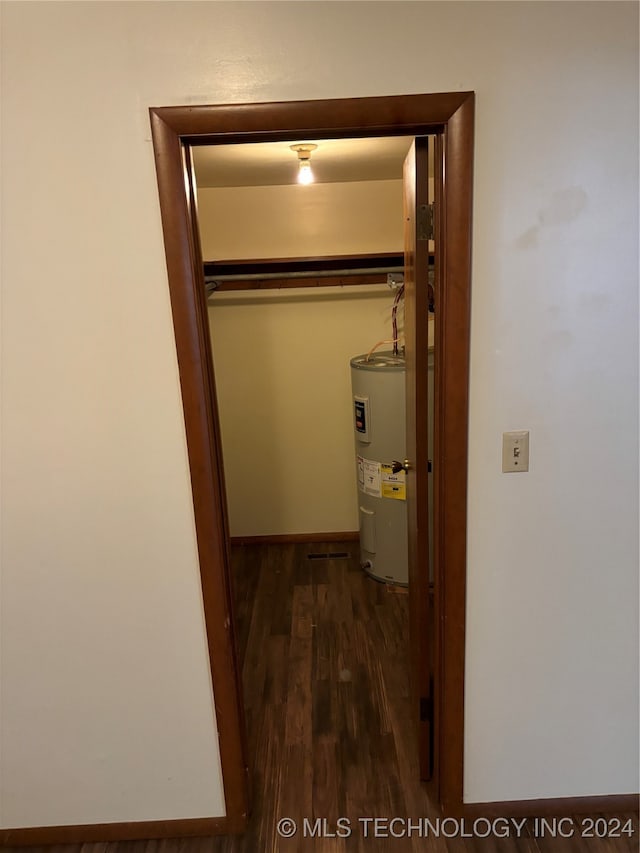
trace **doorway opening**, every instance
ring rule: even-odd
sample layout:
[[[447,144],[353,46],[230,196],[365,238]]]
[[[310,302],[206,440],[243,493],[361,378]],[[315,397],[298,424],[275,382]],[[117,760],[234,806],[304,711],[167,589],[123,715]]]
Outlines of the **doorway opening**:
[[[220,746],[227,808],[226,831],[242,830],[246,820],[248,797],[243,716],[231,597],[229,531],[224,489],[220,428],[207,324],[202,254],[200,248],[190,150],[193,145],[313,138],[356,138],[390,135],[436,136],[436,302],[441,305],[436,342],[436,395],[440,402],[435,427],[435,566],[432,623],[435,635],[430,650],[423,635],[416,633],[428,605],[426,586],[411,611],[411,649],[432,657],[435,688],[431,694],[432,709],[424,708],[434,745],[433,782],[436,800],[449,809],[462,803],[462,774],[467,413],[471,174],[473,128],[473,94],[465,93],[342,101],[190,108],[160,108],[151,110],[166,251],[183,397],[213,684],[220,734]],[[405,246],[405,274],[410,281],[425,266],[419,258],[424,248],[409,239]],[[428,351],[419,335],[409,343],[419,354],[407,370],[409,383],[422,379]],[[422,317],[426,294],[414,286],[413,319]],[[429,563],[420,549],[429,539],[425,536],[411,557],[416,565]],[[420,385],[416,399],[418,418],[427,400]],[[416,211],[419,198],[404,199]],[[417,441],[417,460],[425,442]],[[418,219],[411,213],[413,232]],[[424,528],[424,517],[413,521]]]
[[[414,137],[305,141],[314,147],[315,184],[299,186],[289,141],[193,148],[193,162],[226,485],[237,640],[243,690],[250,775],[254,780],[254,809],[247,836],[255,842],[268,833],[269,814],[316,815],[320,812],[332,824],[347,814],[428,813],[430,805],[419,779],[432,776],[433,745],[427,742],[425,767],[418,766],[416,707],[410,698],[409,611],[406,475],[371,459],[406,459],[402,282],[404,269],[403,168]],[[367,395],[367,429],[355,452],[351,380]],[[430,153],[429,202],[433,197],[433,138],[420,140]],[[429,355],[432,363],[435,313],[429,313]],[[433,276],[434,242],[428,241],[429,277]],[[351,378],[350,362],[355,356],[360,364]],[[364,484],[364,465],[376,482]],[[428,373],[431,397],[434,371]],[[428,433],[432,442],[432,405]],[[433,506],[428,505],[430,535]]]

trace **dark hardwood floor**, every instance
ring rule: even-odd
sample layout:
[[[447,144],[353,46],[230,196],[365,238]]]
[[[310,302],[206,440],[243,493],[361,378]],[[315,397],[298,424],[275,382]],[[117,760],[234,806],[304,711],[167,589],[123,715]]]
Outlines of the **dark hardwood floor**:
[[[247,833],[240,837],[128,842],[31,848],[54,853],[329,853],[432,851],[436,853],[534,853],[630,853],[638,850],[638,820],[630,814],[619,817],[632,820],[634,836],[617,838],[552,838],[548,831],[543,838],[531,819],[518,831],[511,823],[509,837],[497,837],[506,824],[496,824],[497,833],[483,839],[484,823],[475,837],[463,838],[451,823],[439,838],[415,828],[426,817],[436,825],[439,815],[418,780],[417,750],[410,710],[407,657],[408,629],[407,592],[393,591],[364,575],[359,566],[357,542],[236,546],[232,551],[239,653],[242,661],[249,750],[252,763],[253,811]],[[291,817],[299,830],[289,840],[278,835],[278,821]],[[311,554],[347,553],[351,556],[308,559]],[[570,816],[576,829],[582,827],[582,817]],[[367,818],[383,818],[377,828]],[[318,827],[325,837],[309,837]],[[475,819],[466,819],[467,833]],[[415,827],[409,832],[408,817]]]
[[[255,756],[255,812],[244,844],[222,849],[243,851],[316,849],[333,850],[358,850],[374,842],[378,850],[416,850],[409,840],[363,838],[358,818],[412,815],[436,816],[418,782],[417,754],[410,717],[407,653],[408,641],[408,599],[405,590],[394,591],[364,575],[360,569],[357,542],[304,544],[234,548],[233,556],[238,606],[239,642],[243,671],[250,755]],[[348,838],[282,840],[277,836],[277,821],[291,816],[303,830],[305,817],[312,826],[317,818],[326,819],[329,831],[336,831],[338,817],[349,818],[353,832]],[[310,555],[348,553],[348,557],[309,559]]]

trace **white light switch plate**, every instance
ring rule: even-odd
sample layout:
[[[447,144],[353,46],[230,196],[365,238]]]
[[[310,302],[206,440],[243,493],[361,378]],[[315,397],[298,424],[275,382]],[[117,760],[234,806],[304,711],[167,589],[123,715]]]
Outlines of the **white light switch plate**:
[[[513,431],[503,433],[502,472],[527,472],[529,469],[529,431],[525,430]]]

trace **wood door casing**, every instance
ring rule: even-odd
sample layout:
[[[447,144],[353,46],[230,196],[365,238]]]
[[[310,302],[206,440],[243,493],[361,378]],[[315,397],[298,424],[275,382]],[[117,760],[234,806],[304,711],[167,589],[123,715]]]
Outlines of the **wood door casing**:
[[[436,488],[437,499],[436,538],[443,577],[435,604],[442,629],[441,657],[442,689],[435,715],[441,721],[436,768],[440,803],[451,812],[462,807],[464,676],[464,627],[466,563],[466,503],[468,366],[474,93],[468,92],[449,93],[335,100],[152,108],[150,113],[185,422],[211,670],[218,724],[228,827],[239,830],[246,824],[248,797],[239,692],[240,678],[235,655],[223,496],[220,492],[223,479],[218,451],[219,431],[213,396],[213,376],[208,354],[206,307],[201,292],[204,287],[202,260],[195,237],[196,213],[186,190],[184,148],[194,144],[240,143],[307,138],[341,138],[393,135],[441,135],[444,172],[440,218],[444,246],[437,291],[447,290],[439,316],[442,358],[436,390],[441,408],[436,433],[440,457]]]
[[[428,366],[428,285],[429,241],[419,226],[420,212],[429,204],[428,187],[428,137],[422,136],[415,139],[405,160],[403,174],[404,247],[405,255],[405,336],[406,382],[407,455],[411,467],[407,474],[407,492],[409,567],[410,646],[412,681],[412,699],[417,724],[420,772],[422,780],[431,780],[433,776],[435,739],[433,728],[434,687],[433,666],[433,617],[429,604],[429,549],[428,450],[428,399],[427,388]]]
[[[214,370],[214,365],[208,317],[206,287],[200,287],[197,299],[202,306],[202,316],[206,326],[203,343],[207,361],[209,365],[208,377],[209,393],[212,409],[212,423],[215,427],[211,440],[212,448],[215,455],[215,467],[218,479],[217,484],[219,514],[218,523],[223,532],[222,539],[226,583],[223,589],[224,599],[229,602],[229,610],[227,618],[228,630],[228,654],[232,655],[233,666],[238,674],[235,685],[236,701],[239,716],[238,727],[241,741],[239,747],[243,762],[246,781],[246,806],[242,814],[242,824],[248,815],[251,789],[244,700],[241,680],[239,676],[241,669],[238,652],[234,610],[234,579],[231,572],[230,539],[226,486],[225,485],[222,442]],[[194,244],[194,257],[202,259],[201,239],[197,213],[197,186],[192,146],[184,146],[183,150],[185,174],[187,181],[189,205],[191,212],[192,237]],[[197,276],[204,275],[204,268],[200,263]],[[207,634],[211,633],[207,622]]]

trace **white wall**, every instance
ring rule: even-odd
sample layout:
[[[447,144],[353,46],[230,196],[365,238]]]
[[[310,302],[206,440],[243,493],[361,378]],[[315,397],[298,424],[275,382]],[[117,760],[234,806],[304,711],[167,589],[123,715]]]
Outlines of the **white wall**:
[[[0,827],[10,827],[218,816],[225,812],[205,637],[189,477],[152,154],[140,90],[156,77],[153,64],[144,70],[144,28],[133,6],[35,4],[2,6],[2,428],[2,493]],[[126,39],[127,19],[137,33],[138,48]]]
[[[477,91],[467,635],[465,798],[474,801],[637,791],[638,720],[637,237],[638,10],[633,3],[366,3],[346,3],[305,3],[303,22],[290,3],[7,4],[2,7],[3,256],[2,765],[1,826],[221,814],[223,810],[204,639],[186,455],[146,108],[151,104],[259,101],[473,89]],[[500,475],[500,433],[521,427],[532,429],[530,474]]]

